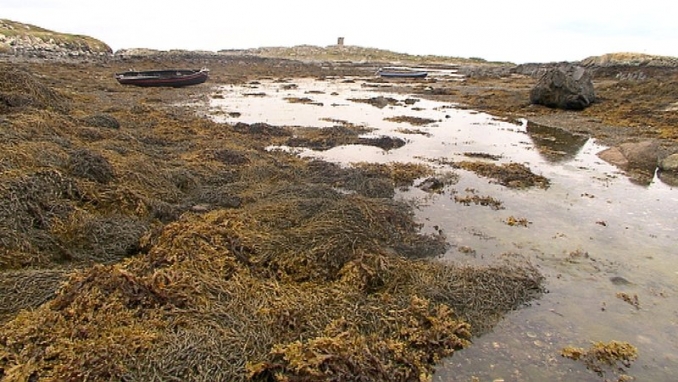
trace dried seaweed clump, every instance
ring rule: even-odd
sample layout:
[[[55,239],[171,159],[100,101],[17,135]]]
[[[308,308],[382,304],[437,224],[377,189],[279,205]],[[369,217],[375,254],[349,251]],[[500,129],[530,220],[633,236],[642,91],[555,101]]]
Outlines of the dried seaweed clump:
[[[53,222],[50,232],[55,241],[59,243],[64,260],[80,262],[95,261],[101,263],[112,263],[137,252],[139,248],[139,240],[149,229],[149,223],[136,217],[120,214],[114,214],[99,216],[78,209],[64,219],[57,219]]]
[[[429,300],[413,297],[408,305],[401,306],[397,313],[391,311],[378,321],[382,326],[368,331],[342,318],[335,319],[316,337],[273,346],[267,361],[247,364],[248,377],[255,381],[287,381],[291,380],[320,381],[335,380],[356,381],[360,380],[383,381],[425,381],[431,379],[430,361],[436,362],[469,344],[470,334],[469,325],[456,320],[454,313],[444,305],[431,304]]]
[[[57,219],[67,218],[73,210],[74,206],[82,199],[82,192],[74,181],[56,170],[43,170],[38,172],[14,176],[3,177],[0,186],[0,269],[15,268],[48,263],[64,254],[61,248],[51,235],[50,230]]]
[[[33,309],[37,308],[44,303],[54,298],[58,289],[67,278],[69,271],[68,269],[52,269],[48,270],[34,269],[25,269],[27,270],[6,271],[0,272],[0,323],[3,323],[17,314],[24,309]]]
[[[433,170],[428,166],[415,163],[410,163],[394,162],[386,164],[371,163],[365,162],[361,162],[359,163],[352,163],[353,167],[368,173],[391,179],[396,187],[411,186],[415,180],[432,174]]]
[[[468,206],[472,203],[476,204],[474,205],[488,206],[494,210],[499,210],[504,209],[503,202],[493,197],[489,196],[481,196],[474,194],[471,195],[459,196],[454,195],[455,202],[463,204]]]
[[[99,183],[106,184],[113,180],[115,176],[113,168],[107,159],[99,153],[86,149],[79,149],[71,154],[68,166],[69,172],[75,176],[98,182]]]
[[[375,130],[374,129],[341,121],[332,120],[336,125],[324,128],[304,127],[297,127],[293,129],[294,135],[285,141],[284,144],[291,147],[304,147],[322,151],[344,145],[364,145],[377,147],[387,151],[401,147],[405,145],[406,141],[400,138],[387,136],[371,137],[364,136],[365,134]]]
[[[430,380],[435,362],[470,344],[471,326],[459,317],[473,317],[481,326],[483,317],[495,317],[522,303],[534,286],[534,279],[514,270],[476,272],[432,261],[407,259],[397,250],[398,242],[412,237],[400,234],[394,207],[379,206],[369,199],[335,197],[325,207],[319,202],[314,210],[292,215],[301,200],[281,205],[271,212],[272,204],[263,199],[238,210],[218,210],[199,215],[184,214],[181,219],[142,239],[144,253],[112,266],[99,265],[73,273],[54,299],[33,311],[25,311],[0,328],[0,374],[11,380],[115,380],[138,381],[194,380],[254,381],[329,380],[414,381]],[[287,216],[298,221],[280,231]],[[362,232],[370,230],[376,233],[374,240]],[[500,303],[486,309],[485,300]],[[321,272],[323,264],[334,273]],[[351,222],[356,226],[347,232]]]
[[[7,111],[19,108],[30,107],[45,109],[65,110],[65,103],[62,96],[39,81],[30,73],[18,68],[8,65],[0,65],[0,111]]]
[[[478,162],[462,161],[454,164],[458,167],[473,172],[481,176],[491,178],[501,185],[512,188],[523,188],[536,186],[544,189],[549,187],[550,181],[543,176],[534,174],[527,166],[519,163],[508,163],[499,165],[492,163]]]
[[[398,116],[394,117],[389,117],[384,119],[387,121],[399,123],[408,123],[412,125],[419,126],[427,125],[433,123],[437,122],[436,120],[428,118],[424,118],[411,116]]]
[[[120,129],[120,124],[118,120],[114,116],[107,114],[100,113],[86,117],[82,119],[82,123],[86,124],[88,126],[96,127],[101,128],[116,129]]]
[[[420,294],[434,301],[446,304],[454,310],[459,318],[471,324],[474,335],[478,336],[487,332],[497,323],[506,312],[518,309],[541,294],[543,277],[536,269],[528,264],[522,266],[518,266],[507,263],[494,266],[484,267],[458,266],[432,267],[426,271],[421,279],[415,282]]]
[[[424,165],[416,164],[400,163],[396,162],[387,164],[366,163],[353,163],[351,167],[332,171],[334,175],[328,174],[320,178],[338,187],[354,191],[364,196],[376,198],[392,198],[395,193],[394,187],[404,187],[412,185],[414,181],[419,178],[432,173],[431,169]]]
[[[611,341],[607,343],[599,342],[594,342],[590,348],[586,349],[574,347],[567,347],[561,350],[561,356],[575,360],[580,360],[586,365],[587,369],[592,370],[602,377],[609,370],[615,374],[623,373],[625,368],[630,368],[633,361],[637,360],[638,352],[636,347],[626,342]]]
[[[266,259],[268,266],[283,271],[289,277],[299,280],[322,280],[335,279],[339,270],[362,249],[372,253],[381,251],[385,248],[394,250],[404,256],[415,258],[431,257],[444,253],[447,244],[443,235],[421,235],[411,210],[406,205],[388,200],[368,198],[356,195],[345,195],[327,186],[307,186],[303,187],[289,186],[268,191],[266,200],[248,207],[249,212],[261,223],[276,229],[275,234],[270,240],[260,242],[259,248],[268,248]]]
[[[0,341],[0,375],[9,381],[41,381],[111,380],[119,377],[125,370],[123,361],[146,351],[165,325],[158,318],[165,300],[160,291],[146,280],[142,280],[120,267],[106,266],[96,266],[91,269],[73,274],[61,290],[56,298],[34,311],[24,311],[3,326]]]

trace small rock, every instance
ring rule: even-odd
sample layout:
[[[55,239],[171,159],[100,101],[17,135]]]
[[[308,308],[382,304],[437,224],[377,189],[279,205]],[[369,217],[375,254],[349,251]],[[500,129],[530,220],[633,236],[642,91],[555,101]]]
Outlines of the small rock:
[[[629,285],[632,283],[625,278],[620,276],[612,276],[614,277],[610,277],[610,280],[613,284],[618,285]]]
[[[659,142],[655,140],[645,140],[647,141],[635,142],[629,142],[621,144],[619,148],[624,156],[628,161],[631,168],[653,171],[656,169],[658,161]]]
[[[200,213],[204,213],[209,211],[210,210],[210,206],[206,204],[198,204],[193,206],[189,209],[193,212]]]
[[[670,155],[669,156],[661,160],[659,166],[662,171],[678,173],[678,153]]]
[[[629,164],[628,161],[618,147],[612,147],[598,153],[597,156],[601,159],[611,164],[621,168],[628,168]]]

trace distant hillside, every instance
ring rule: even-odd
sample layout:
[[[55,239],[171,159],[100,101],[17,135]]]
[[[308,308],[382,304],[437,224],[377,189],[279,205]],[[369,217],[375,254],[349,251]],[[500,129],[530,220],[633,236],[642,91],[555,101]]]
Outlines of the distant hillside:
[[[246,49],[211,51],[196,51],[178,50],[162,51],[151,49],[123,49],[115,52],[115,56],[124,58],[129,57],[160,56],[203,57],[245,55],[272,58],[288,59],[311,62],[320,61],[363,63],[391,65],[464,66],[476,73],[505,71],[510,67],[517,67],[518,72],[523,71],[529,74],[560,63],[535,63],[518,65],[508,62],[496,62],[474,57],[469,58],[429,55],[415,55],[374,48],[346,45],[332,45],[324,47],[309,45],[300,45],[291,47],[266,47]],[[29,24],[4,19],[0,19],[0,54],[39,58],[104,57],[113,55],[112,49],[104,42],[88,36],[60,33]],[[672,68],[678,68],[678,58],[673,57],[623,52],[589,57],[577,62],[581,66],[602,68],[618,66]]]
[[[103,56],[112,54],[112,49],[106,44],[91,37],[56,32],[32,25],[0,18],[0,54],[10,54],[22,56],[37,57],[69,57],[92,56]]]
[[[674,57],[643,54],[639,53],[625,52],[621,52],[617,53],[613,53],[589,57],[579,62],[581,66],[596,66],[600,67],[613,66],[644,66],[667,67],[678,67],[678,58]]]
[[[340,61],[363,62],[376,62],[414,64],[433,64],[448,65],[471,64],[511,64],[509,63],[489,62],[480,58],[468,58],[425,55],[413,55],[381,49],[346,45],[332,45],[324,47],[309,45],[300,45],[292,47],[266,47],[241,50],[220,50],[219,54],[242,55],[253,55],[262,57],[294,59],[304,61]]]

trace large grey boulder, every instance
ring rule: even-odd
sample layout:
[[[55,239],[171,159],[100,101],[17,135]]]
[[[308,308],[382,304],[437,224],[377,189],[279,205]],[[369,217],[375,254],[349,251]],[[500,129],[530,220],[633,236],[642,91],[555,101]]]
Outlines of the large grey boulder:
[[[553,108],[558,108],[568,110],[581,110],[591,105],[596,99],[594,88],[590,74],[581,66],[570,65],[553,68],[544,73],[539,80],[530,93],[530,103],[537,104]]]

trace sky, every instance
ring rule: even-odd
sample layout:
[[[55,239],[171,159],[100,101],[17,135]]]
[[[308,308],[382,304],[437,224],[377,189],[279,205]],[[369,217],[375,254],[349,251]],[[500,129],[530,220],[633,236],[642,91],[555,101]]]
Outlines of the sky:
[[[632,52],[678,57],[678,0],[645,0],[641,1],[573,0],[558,2],[539,0],[469,0],[465,1],[421,0],[414,1],[352,0],[331,1],[315,0],[197,0],[185,1],[118,0],[105,2],[94,0],[0,0],[0,18],[31,24],[58,32],[86,35],[101,40],[115,50],[133,48],[205,50],[242,49],[262,47],[308,45],[326,46],[336,44],[338,37],[344,37],[346,45],[376,48],[417,55],[437,55],[519,63],[536,62],[574,61],[607,53]]]

